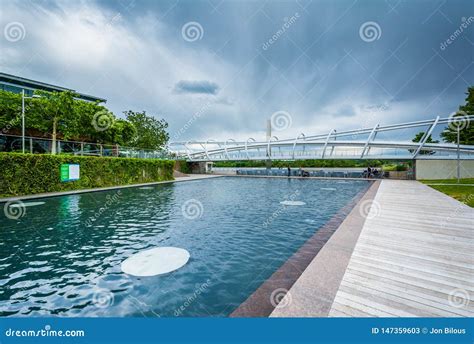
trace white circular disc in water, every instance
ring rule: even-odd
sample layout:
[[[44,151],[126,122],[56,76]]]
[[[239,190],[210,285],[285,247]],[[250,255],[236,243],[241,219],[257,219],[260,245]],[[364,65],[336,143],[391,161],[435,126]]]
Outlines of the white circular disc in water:
[[[46,203],[44,202],[39,201],[37,202],[33,202],[17,203],[9,205],[9,207],[14,208],[21,208],[25,207],[36,206],[41,205]]]
[[[334,191],[337,189],[335,188],[321,188],[321,190],[330,191]]]
[[[164,274],[174,271],[182,267],[188,262],[190,255],[188,251],[184,249],[175,247],[158,247],[156,248],[150,249],[143,251],[137,253],[128,258],[121,263],[121,270],[125,273],[135,276],[142,277],[152,276]]]
[[[281,201],[280,204],[290,206],[301,206],[306,204],[305,202],[299,201],[290,201],[286,200],[288,201]]]

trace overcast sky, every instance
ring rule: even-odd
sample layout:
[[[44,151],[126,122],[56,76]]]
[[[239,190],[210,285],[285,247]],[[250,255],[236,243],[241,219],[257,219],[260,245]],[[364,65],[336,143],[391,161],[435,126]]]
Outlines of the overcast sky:
[[[107,106],[119,117],[124,110],[146,111],[169,122],[173,140],[264,137],[265,123],[275,112],[282,111],[287,121],[284,131],[277,134],[282,139],[300,134],[318,134],[333,129],[352,129],[450,115],[464,100],[467,87],[474,84],[474,1],[344,1],[151,1],[136,0],[102,1],[17,1],[1,0],[0,22],[3,32],[0,42],[0,71],[63,86],[107,99]]]

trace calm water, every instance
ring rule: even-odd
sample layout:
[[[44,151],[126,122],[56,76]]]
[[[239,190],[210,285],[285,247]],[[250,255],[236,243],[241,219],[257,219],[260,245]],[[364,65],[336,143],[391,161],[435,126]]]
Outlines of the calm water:
[[[17,221],[6,218],[2,210],[0,218],[0,315],[5,316],[227,316],[268,278],[277,269],[324,223],[361,190],[367,186],[366,181],[339,181],[225,177],[154,186],[150,189],[133,188],[44,199],[45,204],[26,208],[26,214]],[[192,257],[184,267],[167,275],[141,278],[126,275],[119,270],[121,262],[133,254],[157,246],[173,246],[186,248]],[[307,202],[302,206],[284,207],[279,202],[289,200]]]

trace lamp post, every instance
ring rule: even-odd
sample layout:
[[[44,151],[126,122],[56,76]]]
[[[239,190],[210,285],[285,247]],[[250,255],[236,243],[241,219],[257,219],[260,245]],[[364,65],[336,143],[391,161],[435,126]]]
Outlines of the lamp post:
[[[458,122],[457,129],[457,183],[460,183],[460,125]]]
[[[39,98],[41,97],[37,95],[33,95],[32,97],[26,97],[25,95],[25,91],[26,90],[22,89],[22,153],[25,153],[25,99]]]
[[[22,152],[24,155],[25,151],[25,103],[25,93],[23,88],[22,91]]]
[[[272,124],[270,119],[268,119],[266,125],[266,138],[267,142],[271,141],[272,135],[271,136],[272,130]],[[271,168],[272,163],[271,158],[271,147],[272,146],[268,145],[267,156],[267,158],[265,162],[266,168],[268,170],[272,169]]]

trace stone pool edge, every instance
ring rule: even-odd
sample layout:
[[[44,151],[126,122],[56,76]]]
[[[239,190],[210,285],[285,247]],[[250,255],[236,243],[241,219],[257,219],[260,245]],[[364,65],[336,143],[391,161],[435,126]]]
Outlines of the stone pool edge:
[[[313,236],[309,239],[276,271],[253,293],[228,316],[231,317],[247,317],[290,316],[298,317],[303,315],[281,315],[273,314],[276,310],[281,309],[277,307],[276,303],[282,300],[272,300],[272,294],[290,291],[310,265],[315,261],[321,251],[341,226],[348,221],[352,221],[351,217],[354,216],[354,210],[363,202],[374,197],[380,184],[380,180],[370,180],[366,188],[362,190],[321,227],[317,230]],[[332,283],[327,294],[336,293],[340,283]],[[342,279],[345,269],[334,278]],[[350,243],[352,246],[351,253],[358,237],[357,233],[357,239]],[[359,234],[365,221],[357,226],[360,226],[358,233]],[[291,292],[289,297],[285,302],[291,303]],[[325,266],[326,270],[331,270],[330,267]],[[334,264],[338,264],[337,260]]]
[[[220,176],[236,177],[247,178],[282,178],[289,179],[287,178],[294,179],[303,179],[308,180],[306,179],[321,180],[336,180],[365,181],[369,181],[373,182],[379,180],[379,181],[383,179],[380,179],[370,178],[356,177],[358,178],[352,177],[316,177],[312,176],[308,177],[296,176],[281,176],[259,175],[247,175],[227,174],[223,174],[215,173],[211,175]]]
[[[32,195],[16,196],[0,198],[0,203],[4,203],[12,201],[19,201],[53,197],[64,196],[84,193],[95,192],[107,191],[119,189],[138,187],[145,186],[151,186],[155,185],[179,182],[213,178],[226,177],[223,175],[199,175],[195,174],[187,177],[177,177],[173,180],[169,180],[156,182],[145,183],[125,185],[106,187],[100,188],[86,189],[66,191],[45,193],[36,194]]]

